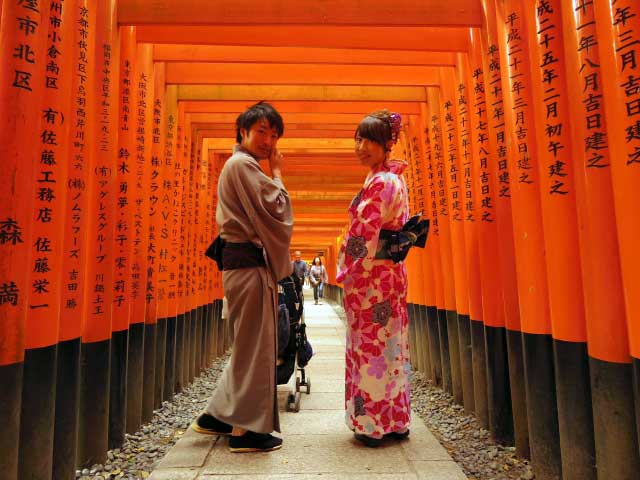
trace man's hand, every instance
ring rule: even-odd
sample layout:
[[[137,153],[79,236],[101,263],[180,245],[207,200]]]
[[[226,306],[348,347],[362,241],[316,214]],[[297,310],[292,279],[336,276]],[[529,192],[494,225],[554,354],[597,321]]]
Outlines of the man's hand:
[[[270,168],[274,179],[275,178],[282,178],[281,172],[281,168],[283,156],[277,148],[273,148],[269,160]]]

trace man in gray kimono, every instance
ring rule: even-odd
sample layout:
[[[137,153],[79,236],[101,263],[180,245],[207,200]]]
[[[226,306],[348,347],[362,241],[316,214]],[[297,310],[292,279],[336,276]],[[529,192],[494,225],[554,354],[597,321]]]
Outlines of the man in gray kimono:
[[[274,430],[280,432],[276,386],[277,336],[277,281],[291,274],[289,251],[293,222],[291,202],[281,178],[282,155],[278,152],[276,145],[284,130],[283,120],[277,111],[269,104],[260,101],[238,116],[236,123],[238,143],[233,154],[226,162],[219,177],[216,219],[221,237],[225,242],[222,251],[223,285],[228,304],[228,317],[234,319],[234,341],[230,361],[205,411],[192,426],[195,431],[206,434],[231,435],[229,445],[231,452],[270,451],[281,447],[282,439],[271,435]],[[272,178],[266,175],[260,165],[263,160],[269,161]]]

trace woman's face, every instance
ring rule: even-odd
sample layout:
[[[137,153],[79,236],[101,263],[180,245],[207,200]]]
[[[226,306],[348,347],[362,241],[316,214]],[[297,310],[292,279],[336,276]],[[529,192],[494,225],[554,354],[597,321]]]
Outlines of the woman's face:
[[[376,167],[384,161],[386,156],[385,149],[378,143],[356,134],[355,141],[355,152],[361,164],[372,168]]]
[[[315,259],[314,257],[313,264],[316,265],[320,265],[320,260],[317,256]]]

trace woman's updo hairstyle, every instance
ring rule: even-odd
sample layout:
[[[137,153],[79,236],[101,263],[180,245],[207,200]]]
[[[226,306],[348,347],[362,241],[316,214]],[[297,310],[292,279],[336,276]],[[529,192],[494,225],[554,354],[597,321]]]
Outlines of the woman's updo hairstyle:
[[[372,113],[366,116],[360,123],[355,131],[354,138],[359,136],[374,142],[380,145],[386,150],[388,150],[387,146],[390,141],[394,144],[397,142],[399,133],[401,129],[401,116],[397,113],[383,109]]]

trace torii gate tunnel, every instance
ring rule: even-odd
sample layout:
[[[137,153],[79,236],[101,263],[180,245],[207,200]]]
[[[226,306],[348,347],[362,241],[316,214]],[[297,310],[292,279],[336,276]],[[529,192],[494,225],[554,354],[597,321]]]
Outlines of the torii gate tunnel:
[[[411,211],[421,212],[432,221],[427,247],[408,256],[412,364],[448,392],[503,444],[514,444],[520,456],[531,458],[537,479],[640,479],[640,213],[640,1],[631,0],[301,0],[293,2],[238,0],[1,0],[0,149],[0,470],[3,479],[74,479],[75,468],[103,462],[108,451],[150,419],[154,408],[189,384],[210,361],[229,347],[229,332],[221,320],[222,276],[203,252],[216,233],[215,215],[218,174],[234,143],[236,115],[254,101],[270,100],[284,116],[285,134],[278,144],[285,155],[284,182],[293,200],[295,224],[292,246],[307,259],[322,253],[330,275],[329,296],[341,301],[342,289],[335,281],[337,252],[348,225],[347,208],[367,174],[354,155],[353,131],[364,114],[385,107],[404,116],[403,132],[394,154],[407,160]]]

